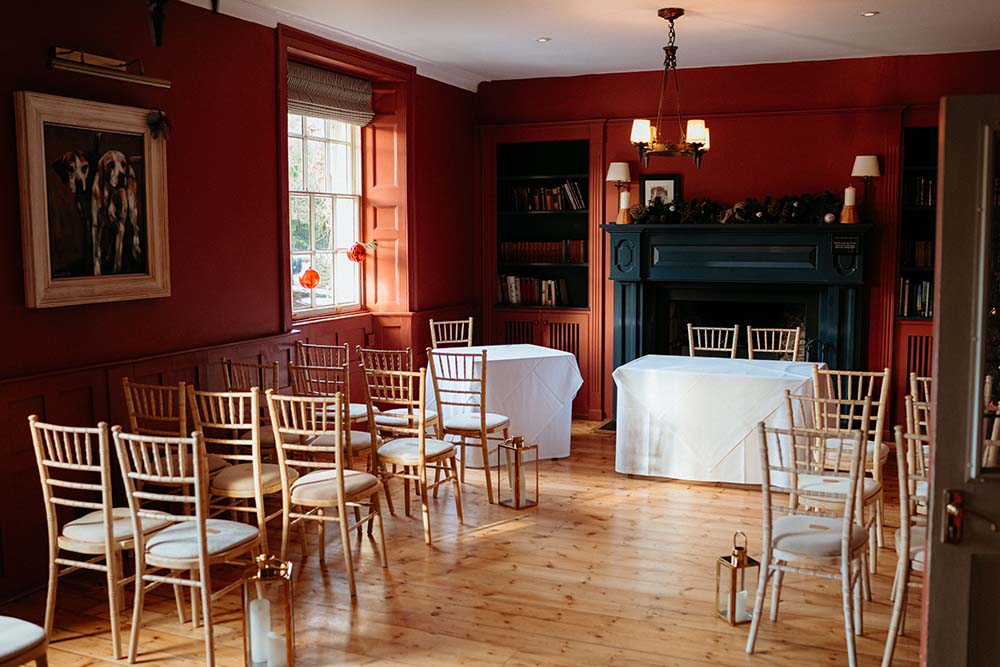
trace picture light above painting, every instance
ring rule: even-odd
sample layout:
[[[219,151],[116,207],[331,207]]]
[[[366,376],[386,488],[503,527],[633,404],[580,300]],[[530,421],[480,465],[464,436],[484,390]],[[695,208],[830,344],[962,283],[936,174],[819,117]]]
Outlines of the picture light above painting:
[[[15,95],[26,306],[37,308],[170,296],[167,220],[166,148],[164,136],[149,126],[150,110],[19,91]]]

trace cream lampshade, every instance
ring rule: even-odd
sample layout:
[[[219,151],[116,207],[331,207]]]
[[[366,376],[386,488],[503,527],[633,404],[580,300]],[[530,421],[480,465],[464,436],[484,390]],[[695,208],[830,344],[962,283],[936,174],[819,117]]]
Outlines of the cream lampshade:
[[[852,177],[873,178],[881,176],[878,158],[876,155],[858,155],[855,159],[851,175]]]
[[[626,224],[631,221],[628,210],[630,206],[630,199],[629,184],[631,179],[629,166],[627,162],[612,162],[609,166],[606,178],[607,182],[613,183],[619,192],[619,210],[616,223],[621,224]]]
[[[630,138],[631,143],[637,144],[639,143],[652,144],[652,130],[650,121],[647,119],[635,119],[632,126]]]
[[[708,130],[704,120],[700,119],[691,119],[687,121],[686,132],[686,141],[690,143],[695,143],[708,144]]]

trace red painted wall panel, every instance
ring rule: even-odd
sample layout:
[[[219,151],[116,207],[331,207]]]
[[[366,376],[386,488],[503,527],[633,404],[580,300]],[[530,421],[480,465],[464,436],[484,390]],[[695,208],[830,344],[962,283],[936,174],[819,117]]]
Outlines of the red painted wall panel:
[[[6,353],[0,360],[0,378],[273,334],[279,330],[276,178],[274,168],[276,150],[274,32],[268,28],[219,15],[182,3],[169,3],[164,46],[157,50],[152,44],[145,3],[128,0],[102,0],[98,2],[19,3],[14,21],[8,15],[5,56],[0,62],[0,149],[0,166],[0,218],[0,314]],[[172,296],[162,299],[37,310],[24,308],[17,174],[12,97],[13,90],[27,90],[133,106],[163,108],[174,126],[167,145],[170,255]],[[81,47],[88,51],[123,58],[142,58],[147,74],[172,80],[173,88],[164,90],[46,68],[47,49],[55,45]]]
[[[415,120],[414,154],[416,158],[413,236],[411,240],[410,261],[415,263],[416,311],[477,301],[474,229],[478,221],[474,210],[475,98],[475,94],[418,75],[414,80]]]

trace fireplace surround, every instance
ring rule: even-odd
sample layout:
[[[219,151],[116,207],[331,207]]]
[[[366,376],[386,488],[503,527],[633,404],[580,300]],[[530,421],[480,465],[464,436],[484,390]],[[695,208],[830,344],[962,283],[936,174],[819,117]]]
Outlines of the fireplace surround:
[[[745,326],[783,326],[800,319],[805,331],[808,358],[840,370],[860,368],[865,340],[862,307],[864,280],[864,237],[871,231],[872,225],[628,225],[606,224],[601,226],[610,236],[610,279],[614,281],[614,364],[616,368],[646,354],[685,354],[686,348],[677,331],[686,312],[696,314],[703,326],[741,326],[741,346],[745,346]],[[753,317],[757,321],[738,321]]]

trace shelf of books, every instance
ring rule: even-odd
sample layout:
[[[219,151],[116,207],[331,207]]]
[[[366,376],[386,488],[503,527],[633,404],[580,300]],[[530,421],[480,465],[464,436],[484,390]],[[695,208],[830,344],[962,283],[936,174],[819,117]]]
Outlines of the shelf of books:
[[[505,308],[588,308],[588,238],[589,146],[587,140],[503,143],[497,147],[497,262],[498,272],[496,305]]]
[[[899,267],[896,316],[901,319],[917,320],[934,318],[934,304],[933,300],[936,208],[937,127],[933,127],[905,128],[903,138],[903,158],[901,192],[901,220],[899,250]]]

